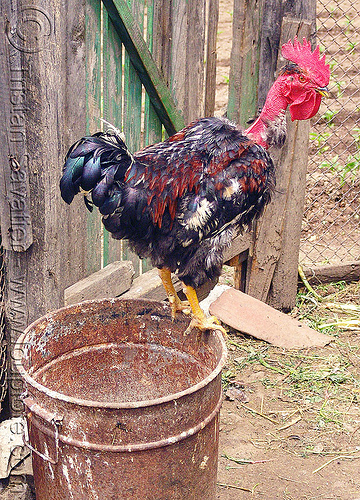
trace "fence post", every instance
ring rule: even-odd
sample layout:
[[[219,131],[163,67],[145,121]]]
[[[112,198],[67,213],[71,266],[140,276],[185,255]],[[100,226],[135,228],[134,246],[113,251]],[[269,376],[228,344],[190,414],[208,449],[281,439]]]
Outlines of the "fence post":
[[[238,123],[245,128],[247,122],[255,116],[257,112],[257,95],[259,71],[259,34],[261,31],[261,18],[262,8],[261,3],[256,0],[234,0],[233,23],[233,41],[231,55],[228,109],[227,114],[230,119]]]
[[[193,120],[202,116],[204,111],[203,104],[204,75],[205,15],[205,0],[190,2],[187,0],[174,0],[172,4],[172,27],[171,58],[171,76],[170,85],[178,107],[183,113],[184,119],[186,124]]]
[[[310,120],[298,121],[288,124],[288,136],[286,145],[281,152],[277,165],[281,183],[282,178],[286,178],[286,172],[290,172],[285,196],[279,193],[281,188],[276,191],[281,195],[275,198],[274,202],[279,204],[279,208],[282,212],[283,222],[281,233],[281,246],[268,295],[268,303],[274,307],[286,311],[291,310],[295,305],[297,289],[300,241],[305,197],[310,125]],[[284,17],[282,25],[281,44],[293,38],[297,34],[301,40],[304,35],[309,40],[311,31],[311,21],[300,21]]]
[[[297,285],[297,273],[301,225],[305,192],[305,181],[307,165],[309,122],[300,122],[292,123],[288,122],[288,142],[280,154],[270,151],[276,162],[277,187],[273,200],[256,226],[253,236],[253,242],[247,266],[246,289],[247,293],[280,309],[289,309],[295,305]],[[315,19],[315,0],[298,0],[290,4],[274,0],[252,4],[243,0],[235,0],[234,9],[234,36],[231,65],[228,115],[244,126],[262,106],[267,93],[275,77],[275,71],[280,59],[279,50],[282,44],[296,35],[312,39]]]
[[[31,224],[33,239],[21,248],[13,244],[9,238],[5,254],[6,276],[6,295],[5,310],[7,321],[6,335],[9,348],[8,354],[10,362],[9,374],[10,414],[14,416],[22,413],[22,404],[18,397],[23,388],[15,370],[13,346],[19,335],[29,323],[44,313],[61,305],[63,289],[83,276],[85,255],[80,243],[84,237],[84,212],[77,203],[69,210],[61,200],[58,186],[61,173],[61,165],[69,138],[84,133],[85,93],[83,64],[84,24],[83,10],[84,4],[70,0],[66,4],[66,8],[60,10],[56,2],[48,2],[45,9],[37,1],[5,0],[0,5],[1,19],[6,20],[0,34],[0,57],[2,64],[0,77],[1,101],[4,110],[0,149],[1,177],[5,180],[0,200],[2,223],[2,234],[12,234],[16,230],[20,216]],[[28,179],[28,190],[23,182],[20,192],[16,192],[14,182],[15,174],[19,180]],[[19,197],[18,203],[9,204],[10,195]],[[9,213],[10,217],[3,218],[3,213]],[[16,143],[21,140],[22,151]],[[66,69],[65,60],[70,65]]]
[[[297,286],[297,274],[301,225],[305,192],[308,149],[309,125],[308,121],[291,123],[288,119],[288,137],[285,147],[278,153],[272,152],[276,165],[277,186],[271,203],[256,226],[256,230],[247,290],[249,294],[261,300],[266,301],[278,309],[289,310],[295,305]],[[283,18],[280,45],[297,35],[309,38],[311,23],[294,19]],[[278,67],[282,65],[281,57],[279,53],[278,62]]]

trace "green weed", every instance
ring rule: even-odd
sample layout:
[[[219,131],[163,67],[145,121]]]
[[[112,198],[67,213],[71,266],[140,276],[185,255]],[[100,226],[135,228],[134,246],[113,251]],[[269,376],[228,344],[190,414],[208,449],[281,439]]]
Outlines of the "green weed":
[[[334,125],[334,123],[333,121],[336,114],[336,112],[329,109],[329,110],[326,111],[321,117],[326,123],[330,127]]]
[[[232,383],[234,378],[235,378],[236,374],[232,369],[224,369],[222,373],[222,385],[225,390],[228,386],[228,385]]]
[[[360,168],[360,153],[353,155],[348,155],[346,160],[344,163],[339,160],[339,155],[336,155],[328,161],[324,161],[319,164],[319,168],[327,169],[332,172],[339,176],[340,180],[340,188],[347,182],[352,183],[357,179]]]
[[[351,133],[354,139],[357,149],[360,149],[360,128],[358,127],[357,127],[353,129]]]
[[[355,42],[353,42],[349,41],[347,46],[346,49],[349,52],[353,52],[356,47],[357,43]]]
[[[315,146],[318,150],[318,154],[322,154],[323,153],[329,149],[329,147],[326,143],[327,139],[331,136],[330,132],[323,132],[319,133],[315,132],[310,132],[309,136],[311,141],[313,141]]]

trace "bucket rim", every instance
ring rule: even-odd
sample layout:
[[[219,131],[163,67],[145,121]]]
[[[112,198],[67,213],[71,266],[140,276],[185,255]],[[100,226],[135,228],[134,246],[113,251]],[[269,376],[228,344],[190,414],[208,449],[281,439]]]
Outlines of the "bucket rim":
[[[222,333],[218,330],[213,330],[208,335],[215,335],[220,342],[221,348],[221,355],[216,366],[206,377],[196,384],[191,386],[184,390],[161,397],[147,400],[120,402],[109,402],[92,400],[73,397],[51,389],[36,381],[23,366],[20,358],[14,357],[15,364],[21,376],[27,384],[33,387],[40,392],[53,399],[79,406],[109,409],[134,409],[159,405],[173,401],[194,393],[205,387],[220,374],[226,362],[228,353],[226,344]],[[30,330],[35,328],[37,324],[53,317],[54,313],[71,309],[75,306],[108,302],[111,303],[123,301],[150,302],[157,304],[165,305],[162,302],[150,299],[123,299],[119,298],[110,298],[84,301],[77,304],[72,304],[50,312],[42,316],[30,324],[19,337],[15,345],[15,352],[22,352],[22,348],[26,336]]]

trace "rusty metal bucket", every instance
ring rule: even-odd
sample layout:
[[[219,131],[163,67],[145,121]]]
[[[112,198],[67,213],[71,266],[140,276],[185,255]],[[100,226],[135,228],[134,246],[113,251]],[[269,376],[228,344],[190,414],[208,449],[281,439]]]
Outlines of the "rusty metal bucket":
[[[33,451],[33,466],[37,500],[215,500],[218,451],[218,418],[222,399],[221,372],[226,356],[226,347],[221,334],[217,332],[198,338],[195,329],[189,336],[183,336],[189,320],[181,314],[173,323],[168,305],[146,300],[114,300],[86,302],[60,309],[41,318],[28,327],[17,343],[18,368],[27,385],[24,400],[29,432],[29,446]]]

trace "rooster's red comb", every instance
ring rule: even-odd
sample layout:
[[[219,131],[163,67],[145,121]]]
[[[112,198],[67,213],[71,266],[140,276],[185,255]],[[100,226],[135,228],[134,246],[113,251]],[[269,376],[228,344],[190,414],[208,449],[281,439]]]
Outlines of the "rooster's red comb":
[[[301,44],[295,35],[293,44],[291,40],[282,46],[282,57],[295,63],[303,69],[308,71],[319,86],[324,87],[329,84],[330,73],[330,69],[329,65],[325,64],[325,54],[320,59],[320,50],[318,45],[312,53],[311,47],[311,43],[304,38],[303,39],[303,44]]]

